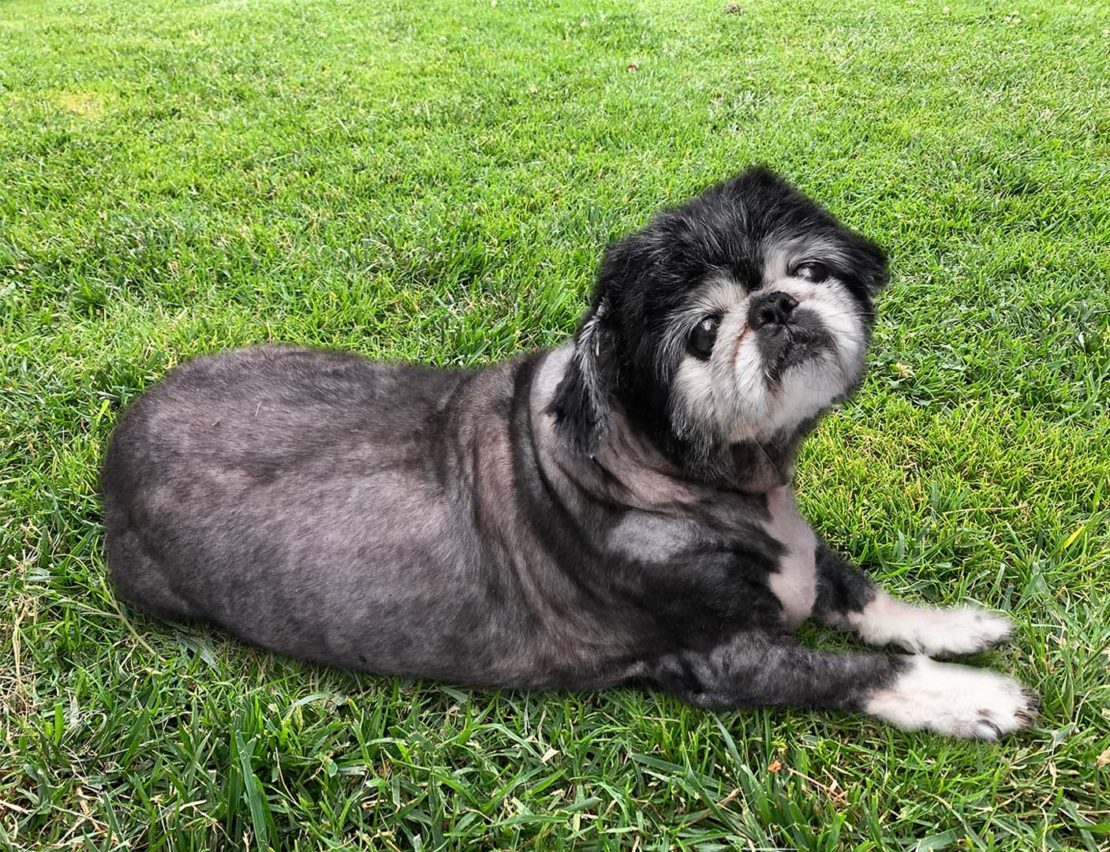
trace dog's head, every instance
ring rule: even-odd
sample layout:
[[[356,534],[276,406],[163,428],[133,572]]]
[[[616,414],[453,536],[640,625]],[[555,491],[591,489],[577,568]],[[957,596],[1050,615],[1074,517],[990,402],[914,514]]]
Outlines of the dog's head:
[[[774,441],[798,432],[857,385],[863,373],[865,350],[873,317],[872,297],[887,281],[886,261],[879,247],[843,226],[831,215],[767,169],[754,169],[705,191],[683,206],[661,212],[646,226],[607,250],[591,305],[577,334],[574,354],[550,406],[560,432],[579,450],[594,455],[606,432],[611,405],[618,402],[630,421],[677,461],[695,467],[737,443]]]

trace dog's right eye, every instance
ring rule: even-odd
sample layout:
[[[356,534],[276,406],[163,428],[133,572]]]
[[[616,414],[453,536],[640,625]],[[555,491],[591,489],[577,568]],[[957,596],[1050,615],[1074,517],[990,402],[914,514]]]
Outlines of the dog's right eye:
[[[718,330],[721,320],[720,316],[709,316],[702,319],[695,327],[688,340],[688,351],[696,357],[702,360],[708,360],[716,340]]]
[[[829,269],[823,264],[819,262],[807,262],[799,265],[792,274],[797,277],[810,282],[817,283],[825,281],[830,275]]]

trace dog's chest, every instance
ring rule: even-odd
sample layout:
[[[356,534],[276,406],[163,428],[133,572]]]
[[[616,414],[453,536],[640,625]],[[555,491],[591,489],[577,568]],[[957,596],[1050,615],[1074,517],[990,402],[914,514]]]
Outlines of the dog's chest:
[[[792,490],[788,485],[771,490],[767,496],[769,517],[764,529],[785,548],[777,569],[767,578],[771,589],[780,602],[786,623],[793,629],[811,615],[816,597],[816,538],[811,528],[798,512]]]

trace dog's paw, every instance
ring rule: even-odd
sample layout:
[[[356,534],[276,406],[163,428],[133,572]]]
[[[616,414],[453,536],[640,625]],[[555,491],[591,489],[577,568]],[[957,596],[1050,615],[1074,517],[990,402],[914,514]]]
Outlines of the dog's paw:
[[[865,703],[866,712],[905,730],[926,730],[959,738],[995,741],[1007,734],[1027,727],[1035,720],[1040,705],[1037,696],[1014,679],[998,673],[954,664],[938,663],[919,655],[912,658],[908,669],[889,687],[873,694]]]
[[[947,608],[914,606],[882,594],[868,605],[851,623],[865,641],[876,645],[895,644],[912,652],[935,656],[970,654],[995,646],[1009,639],[1013,631],[1013,624],[1006,617],[972,606]]]

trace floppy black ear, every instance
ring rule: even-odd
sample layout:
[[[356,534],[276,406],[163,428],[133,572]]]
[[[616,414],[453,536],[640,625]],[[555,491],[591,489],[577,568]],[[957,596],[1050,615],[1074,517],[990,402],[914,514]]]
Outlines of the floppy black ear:
[[[603,366],[606,359],[611,356],[610,308],[607,298],[599,297],[594,306],[584,318],[576,335],[574,350],[548,409],[555,417],[556,430],[579,452],[594,458],[607,427],[609,412],[609,386],[608,371]]]
[[[871,274],[870,279],[867,283],[872,295],[883,289],[890,281],[890,263],[887,257],[887,253],[882,250],[878,243],[873,243],[868,239],[867,245],[871,258]]]
[[[857,234],[856,239],[860,242],[862,254],[865,260],[864,265],[865,273],[863,282],[870,294],[874,295],[883,289],[888,284],[890,275],[887,255],[878,244]]]

